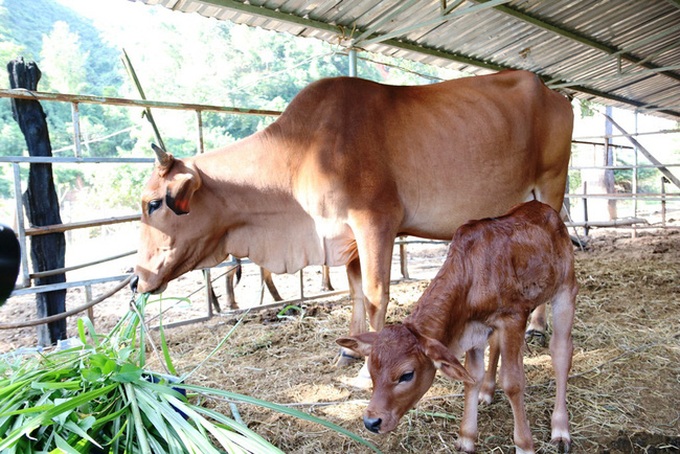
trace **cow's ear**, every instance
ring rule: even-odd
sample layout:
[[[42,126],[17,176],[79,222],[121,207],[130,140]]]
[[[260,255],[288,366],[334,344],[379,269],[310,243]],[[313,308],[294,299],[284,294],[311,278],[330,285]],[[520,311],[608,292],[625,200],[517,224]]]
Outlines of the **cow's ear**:
[[[455,380],[460,380],[474,385],[475,381],[465,368],[449,350],[447,347],[437,340],[423,336],[419,336],[419,343],[426,356],[432,360],[436,368],[449,377]]]
[[[371,352],[373,344],[377,338],[377,332],[366,332],[368,333],[363,333],[356,336],[345,336],[337,339],[336,343],[343,347],[350,349],[364,356],[369,356]]]
[[[180,215],[189,213],[190,209],[190,202],[192,197],[196,190],[200,187],[201,183],[200,177],[194,172],[180,173],[174,176],[168,184],[166,194],[166,205],[176,214]]]

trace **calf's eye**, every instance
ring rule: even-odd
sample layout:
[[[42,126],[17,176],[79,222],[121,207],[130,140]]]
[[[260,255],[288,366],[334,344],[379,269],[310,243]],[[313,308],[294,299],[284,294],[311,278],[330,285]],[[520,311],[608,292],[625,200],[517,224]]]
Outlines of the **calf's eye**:
[[[414,371],[410,371],[401,375],[399,379],[399,383],[410,382],[414,377]]]
[[[160,199],[156,199],[151,201],[148,203],[148,214],[150,215],[155,211],[161,207],[162,202]]]

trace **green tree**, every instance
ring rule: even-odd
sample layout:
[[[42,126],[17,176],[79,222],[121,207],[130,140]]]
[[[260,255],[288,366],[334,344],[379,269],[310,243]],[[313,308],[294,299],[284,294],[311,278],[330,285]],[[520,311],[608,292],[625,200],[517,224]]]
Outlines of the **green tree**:
[[[6,63],[21,54],[23,47],[13,42],[10,38],[9,30],[5,24],[7,23],[9,17],[7,8],[4,5],[4,0],[0,0],[0,61]]]
[[[89,58],[89,53],[81,49],[79,34],[71,32],[68,23],[61,21],[56,21],[49,35],[43,36],[42,49],[40,53],[41,61],[40,66],[44,76],[46,88],[52,91],[77,94],[86,92],[86,63]]]

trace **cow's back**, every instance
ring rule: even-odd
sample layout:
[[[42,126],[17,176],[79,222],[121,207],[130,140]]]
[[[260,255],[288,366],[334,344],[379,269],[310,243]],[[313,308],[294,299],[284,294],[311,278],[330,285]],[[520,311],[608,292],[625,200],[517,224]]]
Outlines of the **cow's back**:
[[[547,89],[535,75],[520,70],[491,76],[461,79],[434,86],[431,92],[417,89],[401,109],[403,113],[400,123],[388,128],[394,136],[387,142],[398,146],[394,149],[393,170],[399,181],[400,196],[406,207],[405,230],[413,234],[436,232],[437,237],[449,239],[457,227],[468,220],[501,215],[514,205],[537,197],[559,211],[562,203],[570,152],[572,110],[569,102],[561,96]]]
[[[290,149],[299,175],[308,180],[299,192],[313,195],[307,206],[313,214],[341,219],[348,209],[374,209],[398,203],[403,207],[402,233],[432,238],[449,239],[459,225],[470,219],[501,215],[514,205],[536,197],[559,210],[562,202],[570,150],[572,115],[570,103],[563,97],[547,89],[534,74],[523,71],[511,71],[494,75],[459,79],[431,85],[406,87],[383,85],[359,79],[347,78],[326,79],[312,84],[297,96],[273,129],[286,132],[287,139],[295,143]]]

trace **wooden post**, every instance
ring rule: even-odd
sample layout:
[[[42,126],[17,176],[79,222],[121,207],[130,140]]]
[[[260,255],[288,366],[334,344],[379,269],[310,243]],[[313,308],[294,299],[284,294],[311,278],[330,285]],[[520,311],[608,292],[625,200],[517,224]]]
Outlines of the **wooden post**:
[[[23,203],[31,226],[53,225],[62,223],[59,211],[59,203],[54,184],[51,164],[30,164],[28,187],[23,196]],[[38,101],[31,100],[13,99],[12,104],[13,115],[24,135],[30,156],[52,157],[52,153],[45,113]],[[31,255],[34,271],[38,272],[62,268],[65,266],[65,236],[63,232],[36,236],[31,239]],[[26,62],[21,58],[12,61],[7,65],[11,89],[21,88],[36,91],[42,73],[34,62]],[[37,314],[39,318],[55,315],[65,312],[65,303],[66,289],[36,294]],[[38,326],[38,344],[42,346],[56,344],[57,341],[67,337],[66,320],[62,319],[45,325]],[[61,283],[66,281],[64,274],[35,279],[38,285]]]
[[[588,221],[588,201],[586,196],[587,194],[587,183],[585,180],[583,183],[583,192],[584,196],[583,199],[584,221],[584,237],[588,237],[589,232]]]
[[[666,228],[666,189],[665,187],[666,183],[670,183],[670,182],[665,176],[661,176],[661,209],[662,223],[662,227]]]

